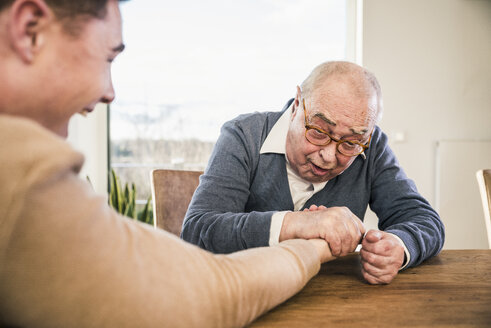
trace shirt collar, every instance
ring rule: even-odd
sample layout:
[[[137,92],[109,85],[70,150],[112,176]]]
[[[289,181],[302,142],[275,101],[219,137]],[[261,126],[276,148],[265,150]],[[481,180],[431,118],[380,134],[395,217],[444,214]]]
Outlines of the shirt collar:
[[[291,183],[295,181],[298,183],[303,184],[303,188],[306,190],[312,186],[313,195],[314,194],[323,189],[328,182],[328,181],[313,183],[310,182],[304,179],[298,175],[297,174],[293,169],[288,161],[287,161],[286,165],[289,183]]]
[[[283,154],[286,155],[286,140],[289,127],[292,110],[292,105],[290,105],[283,113],[271,130],[263,144],[260,150],[260,154],[271,153]]]
[[[285,155],[286,163],[287,167],[287,171],[289,175],[289,180],[294,179],[301,181],[307,184],[311,184],[299,176],[293,170],[286,157],[286,141],[292,110],[291,112],[292,105],[290,105],[284,112],[275,124],[268,135],[260,150],[260,154],[270,153],[274,153],[281,154]],[[327,182],[313,183],[312,184],[315,193],[319,191],[324,188],[327,183]]]

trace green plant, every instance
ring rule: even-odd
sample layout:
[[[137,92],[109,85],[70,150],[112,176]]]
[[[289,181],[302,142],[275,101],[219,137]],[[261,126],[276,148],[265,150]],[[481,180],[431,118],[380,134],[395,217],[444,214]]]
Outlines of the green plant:
[[[110,184],[109,203],[118,213],[138,221],[153,225],[153,213],[151,203],[151,197],[148,198],[142,210],[137,213],[136,204],[136,187],[134,183],[131,183],[131,188],[126,182],[123,189],[119,178],[113,169],[111,169],[110,176]]]

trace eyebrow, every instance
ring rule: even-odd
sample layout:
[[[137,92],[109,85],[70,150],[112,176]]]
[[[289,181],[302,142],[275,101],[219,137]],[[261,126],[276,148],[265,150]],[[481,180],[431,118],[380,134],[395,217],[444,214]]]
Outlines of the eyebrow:
[[[333,121],[327,118],[324,114],[320,113],[316,113],[315,112],[314,117],[318,117],[324,121],[328,124],[334,126],[338,125]]]
[[[333,121],[326,117],[324,114],[320,113],[316,113],[315,115],[314,113],[314,117],[317,117],[321,119],[327,123],[328,124],[333,126],[337,126],[337,124]],[[359,130],[355,128],[350,128],[350,130],[353,134],[360,135],[364,135],[367,131],[368,133],[368,128],[360,128],[360,130]]]
[[[349,128],[351,129],[349,130],[355,134],[360,135],[364,135],[367,131],[368,133],[368,129],[366,128],[363,129],[363,127],[361,130],[357,130],[353,128]]]
[[[337,123],[328,118],[322,113],[315,113],[313,116],[321,119],[327,123],[328,124],[333,126],[337,126]],[[360,130],[359,130],[355,128],[350,128],[350,131],[354,134],[359,135],[363,135],[368,132],[368,128],[360,128]]]
[[[122,42],[121,44],[113,48],[112,49],[113,52],[118,53],[122,52],[125,48],[125,46]]]

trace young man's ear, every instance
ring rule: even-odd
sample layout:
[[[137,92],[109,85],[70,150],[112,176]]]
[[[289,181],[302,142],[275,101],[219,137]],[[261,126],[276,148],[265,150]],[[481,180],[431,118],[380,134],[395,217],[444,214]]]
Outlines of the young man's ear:
[[[35,56],[40,50],[43,47],[46,29],[54,17],[53,13],[43,0],[16,0],[12,5],[9,15],[10,23],[8,27],[11,46],[24,62],[29,63],[33,61]]]

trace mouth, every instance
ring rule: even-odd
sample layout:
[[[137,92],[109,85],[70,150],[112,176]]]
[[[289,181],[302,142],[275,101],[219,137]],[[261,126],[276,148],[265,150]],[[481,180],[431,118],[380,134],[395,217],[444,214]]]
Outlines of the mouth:
[[[329,173],[330,170],[329,169],[325,169],[321,167],[314,164],[315,163],[310,162],[310,165],[313,173],[318,176],[323,176]]]
[[[83,109],[78,113],[82,116],[85,117],[95,109],[91,108],[85,108]]]

